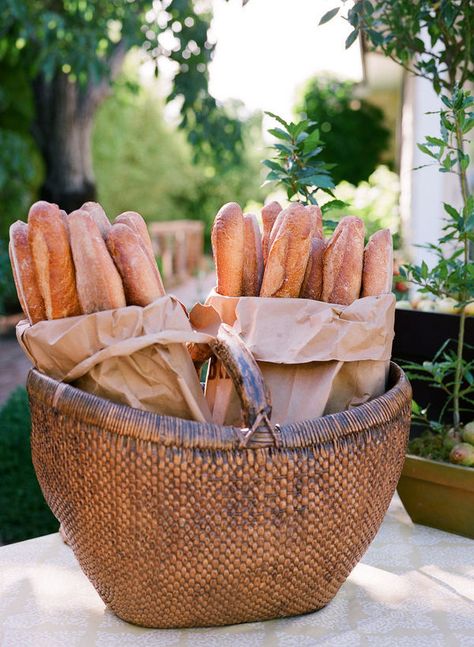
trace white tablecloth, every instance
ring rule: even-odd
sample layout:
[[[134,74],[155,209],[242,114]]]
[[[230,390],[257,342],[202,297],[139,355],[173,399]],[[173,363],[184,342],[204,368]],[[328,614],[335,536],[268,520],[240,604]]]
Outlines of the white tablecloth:
[[[138,628],[121,621],[105,608],[92,586],[80,570],[71,551],[56,534],[0,548],[0,647],[238,647],[347,647],[367,646],[382,647],[474,647],[474,541],[443,532],[412,524],[398,500],[395,496],[383,525],[368,551],[334,599],[325,609],[307,616],[214,629],[174,630],[154,630]]]

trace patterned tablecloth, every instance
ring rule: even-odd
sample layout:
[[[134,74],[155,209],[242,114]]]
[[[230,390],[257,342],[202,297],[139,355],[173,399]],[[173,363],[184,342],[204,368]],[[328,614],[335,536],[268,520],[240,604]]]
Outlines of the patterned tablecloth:
[[[372,646],[377,647],[474,647],[474,541],[412,524],[396,496],[385,520],[371,547],[328,607],[316,613],[300,617],[213,629],[177,630],[152,630],[135,627],[121,621],[105,608],[92,586],[80,570],[70,549],[63,545],[57,534],[0,548],[0,647],[213,647],[307,647],[311,646],[338,647]]]

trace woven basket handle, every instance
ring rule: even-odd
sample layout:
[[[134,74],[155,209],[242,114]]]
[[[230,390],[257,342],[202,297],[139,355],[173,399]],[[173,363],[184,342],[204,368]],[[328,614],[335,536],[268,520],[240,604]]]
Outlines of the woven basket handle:
[[[210,343],[211,350],[223,364],[233,383],[241,403],[244,422],[246,428],[240,430],[240,438],[243,445],[252,447],[274,445],[279,446],[279,429],[272,427],[270,422],[271,410],[271,399],[259,367],[253,356],[239,335],[228,324],[221,324],[216,339]]]

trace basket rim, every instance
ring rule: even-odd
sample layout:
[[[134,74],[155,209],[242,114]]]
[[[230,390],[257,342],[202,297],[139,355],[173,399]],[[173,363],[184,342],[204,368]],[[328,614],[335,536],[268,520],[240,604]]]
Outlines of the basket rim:
[[[170,416],[165,416],[120,404],[86,392],[66,383],[60,382],[32,368],[28,374],[27,387],[30,400],[39,400],[57,412],[110,433],[143,441],[154,442],[165,446],[213,450],[234,450],[241,447],[242,432],[241,428],[187,420]],[[383,395],[349,410],[295,423],[280,425],[280,448],[302,448],[330,442],[355,434],[365,433],[370,429],[386,424],[397,417],[409,407],[411,400],[411,387],[402,369],[395,362],[390,362],[389,388]],[[255,442],[246,449],[268,448],[273,445],[273,438],[266,431],[259,437],[257,432]]]

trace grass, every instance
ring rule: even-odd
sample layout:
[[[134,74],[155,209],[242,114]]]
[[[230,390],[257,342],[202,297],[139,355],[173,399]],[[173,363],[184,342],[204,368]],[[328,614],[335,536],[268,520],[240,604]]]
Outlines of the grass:
[[[58,531],[58,523],[45,502],[37,480],[31,460],[30,437],[31,420],[26,390],[22,387],[15,390],[0,410],[0,544],[12,543]]]

